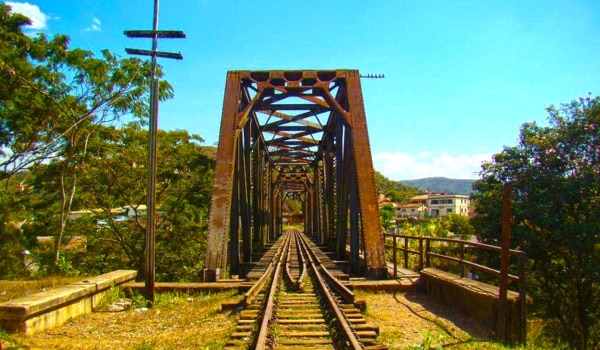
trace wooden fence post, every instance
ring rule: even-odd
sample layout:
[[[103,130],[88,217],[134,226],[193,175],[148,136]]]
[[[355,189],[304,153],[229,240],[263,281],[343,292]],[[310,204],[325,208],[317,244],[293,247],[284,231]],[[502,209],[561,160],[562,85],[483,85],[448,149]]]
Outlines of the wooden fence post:
[[[501,257],[499,288],[498,323],[498,335],[504,343],[508,343],[507,307],[508,273],[509,275],[509,258],[511,227],[511,219],[512,213],[511,204],[512,184],[508,183],[503,186],[502,220],[501,221],[502,236]]]

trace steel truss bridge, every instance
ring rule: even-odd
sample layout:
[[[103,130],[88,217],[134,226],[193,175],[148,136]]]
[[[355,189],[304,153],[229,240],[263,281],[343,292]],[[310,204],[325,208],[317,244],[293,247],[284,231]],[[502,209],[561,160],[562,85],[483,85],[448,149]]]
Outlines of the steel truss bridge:
[[[377,195],[359,72],[355,70],[292,70],[288,71],[229,71],[227,75],[218,148],[214,188],[212,194],[204,280],[210,281],[218,280],[220,270],[243,275],[242,267],[253,260],[253,253],[262,250],[283,232],[284,200],[293,199],[302,204],[304,232],[333,251],[337,260],[348,261],[351,274],[376,279],[386,279],[386,268],[384,239],[381,231]]]

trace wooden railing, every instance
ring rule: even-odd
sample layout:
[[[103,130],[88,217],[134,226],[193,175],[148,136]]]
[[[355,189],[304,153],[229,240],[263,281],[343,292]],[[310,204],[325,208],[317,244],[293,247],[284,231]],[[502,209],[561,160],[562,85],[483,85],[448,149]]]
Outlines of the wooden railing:
[[[521,324],[525,326],[526,318],[526,295],[525,272],[526,255],[524,251],[510,249],[508,256],[517,257],[516,270],[513,263],[513,270],[516,274],[507,273],[478,263],[469,259],[477,255],[473,253],[479,250],[496,252],[501,257],[501,247],[481,243],[456,239],[384,234],[386,251],[392,250],[393,277],[398,279],[398,262],[405,269],[409,269],[417,272],[427,267],[439,268],[439,263],[432,267],[433,259],[455,263],[458,267],[458,275],[464,279],[466,267],[472,272],[481,271],[497,278],[496,283],[491,282],[495,285],[507,285],[511,281],[516,282],[519,296],[519,304]],[[417,256],[416,266],[409,266],[410,256]],[[506,304],[506,294],[499,293],[500,303]],[[438,247],[434,247],[433,242],[439,242]],[[410,244],[416,240],[418,244]],[[525,339],[525,334],[522,334],[522,339]],[[524,326],[522,332],[525,332]]]

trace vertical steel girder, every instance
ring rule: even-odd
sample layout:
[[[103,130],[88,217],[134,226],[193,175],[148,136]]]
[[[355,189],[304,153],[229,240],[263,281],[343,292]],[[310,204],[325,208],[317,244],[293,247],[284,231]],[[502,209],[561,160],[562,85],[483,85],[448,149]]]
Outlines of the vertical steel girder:
[[[227,77],[220,131],[219,146],[217,152],[217,159],[214,184],[211,200],[211,207],[209,217],[209,233],[207,243],[207,250],[205,258],[205,271],[204,280],[213,280],[219,277],[218,271],[219,267],[224,267],[227,262],[227,246],[229,237],[232,203],[232,193],[234,189],[235,156],[236,140],[240,131],[235,125],[238,103],[241,93],[241,83],[238,72],[230,72]]]
[[[286,197],[302,201],[305,232],[334,250],[338,259],[349,259],[352,274],[381,279],[386,277],[386,264],[368,135],[359,74],[357,70],[306,71],[230,71],[227,76],[209,224],[209,234],[205,265],[205,280],[218,279],[218,269],[228,269],[230,273],[240,273],[240,262],[251,262],[253,252],[281,234]]]
[[[347,100],[349,116],[351,120],[352,130],[352,136],[351,140],[353,146],[355,178],[357,182],[358,201],[362,226],[365,255],[367,259],[367,276],[374,278],[387,278],[387,271],[385,255],[384,239],[380,223],[380,217],[377,194],[367,127],[365,110],[360,82],[360,76],[358,71],[349,71],[346,79],[348,96]]]

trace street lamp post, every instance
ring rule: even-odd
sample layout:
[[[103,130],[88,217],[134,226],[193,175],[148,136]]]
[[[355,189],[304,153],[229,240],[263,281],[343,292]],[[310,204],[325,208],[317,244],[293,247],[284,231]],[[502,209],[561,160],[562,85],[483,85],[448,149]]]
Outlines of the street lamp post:
[[[130,38],[152,38],[152,51],[126,48],[127,54],[148,56],[152,57],[150,84],[151,89],[150,94],[149,138],[148,153],[149,153],[148,164],[149,171],[148,181],[147,217],[146,240],[145,248],[146,254],[145,285],[145,295],[149,306],[152,306],[155,300],[155,238],[156,216],[156,180],[158,113],[158,105],[159,95],[158,80],[156,76],[157,57],[176,59],[184,59],[180,53],[161,52],[157,50],[159,38],[185,38],[185,34],[181,31],[158,31],[158,23],[159,0],[154,0],[153,30],[149,31],[145,30],[135,30],[125,31],[124,34]]]

